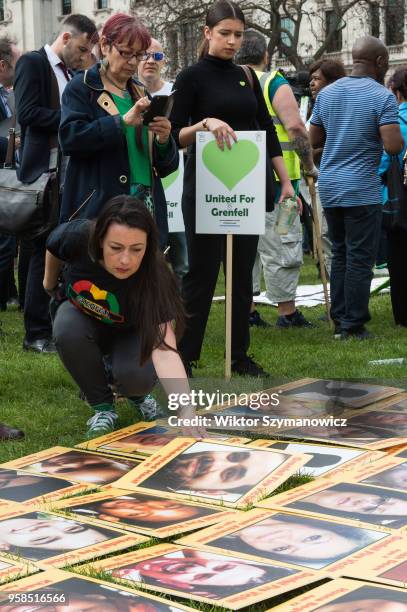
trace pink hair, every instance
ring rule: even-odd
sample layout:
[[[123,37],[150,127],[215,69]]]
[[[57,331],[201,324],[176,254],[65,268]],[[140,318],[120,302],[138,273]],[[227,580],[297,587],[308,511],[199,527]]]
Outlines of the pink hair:
[[[137,40],[141,45],[141,50],[145,50],[151,45],[151,36],[148,30],[138,18],[124,13],[116,13],[106,21],[102,30],[101,35],[104,36],[109,44],[126,42],[131,47]]]

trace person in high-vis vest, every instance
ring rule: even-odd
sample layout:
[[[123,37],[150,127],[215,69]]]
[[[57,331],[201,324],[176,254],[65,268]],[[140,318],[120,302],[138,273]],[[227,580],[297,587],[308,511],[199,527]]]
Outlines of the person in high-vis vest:
[[[301,176],[301,163],[304,173],[317,178],[318,172],[313,161],[312,151],[305,125],[301,118],[297,102],[287,80],[278,71],[263,72],[269,61],[266,38],[257,31],[249,30],[245,32],[243,43],[237,61],[241,64],[247,64],[255,70],[261,85],[269,112],[273,119],[282,150],[287,171],[296,193],[298,195]],[[253,293],[257,295],[260,291],[261,266],[263,270],[267,296],[270,301],[278,304],[278,318],[275,326],[281,328],[304,327],[314,327],[295,307],[295,297],[303,258],[302,247],[302,229],[299,214],[286,235],[279,235],[275,230],[277,208],[271,212],[266,212],[266,225],[265,234],[259,237],[258,252],[253,271]],[[261,318],[253,304],[250,320],[251,325],[265,327],[270,325]],[[280,194],[278,188],[274,205],[277,207]]]

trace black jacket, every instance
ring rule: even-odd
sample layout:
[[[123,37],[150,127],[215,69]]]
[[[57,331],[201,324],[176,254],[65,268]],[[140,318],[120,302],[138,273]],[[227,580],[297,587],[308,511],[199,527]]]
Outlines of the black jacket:
[[[101,65],[97,64],[87,71],[79,73],[72,79],[65,89],[62,100],[62,113],[59,138],[63,154],[70,156],[64,187],[60,221],[65,222],[72,218],[95,218],[108,199],[121,194],[130,194],[130,171],[126,138],[120,123],[120,116],[109,93],[105,91],[99,72]],[[159,157],[155,144],[152,144],[152,186],[156,220],[159,231],[161,248],[166,245],[168,231],[166,198],[159,177],[166,177],[178,168],[178,152],[172,137],[164,160]],[[134,80],[128,88],[133,98],[145,94],[140,84]],[[108,101],[109,112],[102,103],[103,99]]]
[[[52,87],[58,87],[55,75],[43,47],[38,51],[34,51],[23,55],[18,61],[16,65],[14,88],[17,119],[21,127],[20,167],[17,171],[18,177],[23,182],[30,183],[34,181],[43,173],[49,170],[50,152],[51,146],[57,146],[57,134],[60,121],[60,109],[51,109],[51,95]]]

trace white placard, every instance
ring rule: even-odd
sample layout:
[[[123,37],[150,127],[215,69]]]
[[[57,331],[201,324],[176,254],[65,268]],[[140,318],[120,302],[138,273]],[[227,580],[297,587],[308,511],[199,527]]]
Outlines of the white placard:
[[[180,232],[184,232],[185,230],[181,204],[183,188],[184,166],[183,153],[180,151],[179,158],[179,166],[177,170],[162,180],[167,206],[167,213],[169,233]]]
[[[262,131],[236,131],[238,142],[233,144],[231,149],[220,150],[213,135],[208,132],[198,132],[196,136],[196,232],[207,234],[264,234],[265,228],[266,164],[266,133]]]

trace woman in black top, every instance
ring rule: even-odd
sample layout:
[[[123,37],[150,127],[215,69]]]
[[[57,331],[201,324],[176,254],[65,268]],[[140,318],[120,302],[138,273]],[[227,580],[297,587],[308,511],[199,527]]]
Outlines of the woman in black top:
[[[183,70],[178,76],[174,85],[175,101],[171,119],[174,137],[179,147],[191,145],[186,162],[182,205],[188,246],[189,271],[183,279],[183,295],[188,316],[185,333],[179,346],[187,371],[191,374],[191,362],[199,359],[207,321],[221,261],[224,257],[225,237],[220,235],[195,234],[195,138],[197,132],[207,130],[215,136],[220,149],[231,146],[236,137],[234,130],[265,130],[267,134],[267,150],[273,166],[280,179],[282,190],[281,198],[295,195],[285,168],[280,145],[256,75],[251,71],[252,80],[248,78],[244,69],[233,63],[233,57],[240,47],[245,25],[244,15],[239,7],[232,2],[221,0],[213,5],[207,13],[203,47],[199,62]],[[248,321],[252,296],[252,271],[257,249],[258,236],[238,235],[234,237],[233,260],[232,335],[232,370],[237,373],[255,376],[268,375],[247,354],[250,342]],[[268,164],[267,181],[267,210],[273,210],[273,180],[270,164]]]
[[[114,428],[117,417],[113,402],[113,393],[105,366],[107,354],[110,359],[113,381],[118,392],[137,407],[140,403],[140,397],[150,393],[158,375],[167,393],[189,393],[188,383],[182,362],[177,351],[172,321],[176,321],[178,333],[183,321],[183,310],[176,282],[158,247],[158,232],[152,216],[143,202],[126,194],[110,199],[96,220],[77,219],[59,226],[48,237],[44,283],[44,289],[56,298],[58,305],[53,324],[53,333],[60,358],[96,413],[88,422],[88,437],[106,434]],[[64,262],[63,287],[58,287],[58,276]],[[189,406],[181,410],[183,416],[193,416],[194,412]]]

